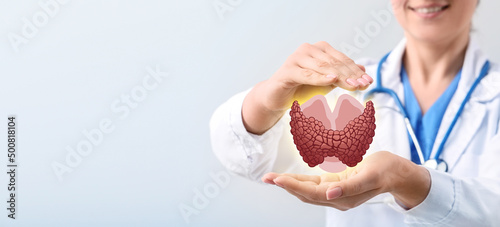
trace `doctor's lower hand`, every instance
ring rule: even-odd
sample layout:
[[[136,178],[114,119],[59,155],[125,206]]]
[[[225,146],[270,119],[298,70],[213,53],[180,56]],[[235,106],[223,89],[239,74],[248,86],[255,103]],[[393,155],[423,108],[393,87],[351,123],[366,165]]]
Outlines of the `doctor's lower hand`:
[[[373,154],[367,157],[360,163],[356,166],[339,173],[328,173],[320,176],[306,175],[269,173],[261,178],[265,183],[274,184],[281,187],[304,202],[317,205],[332,207],[344,211],[358,206],[379,194],[387,192],[391,193],[399,203],[406,209],[410,209],[421,203],[427,196],[429,192],[431,183],[430,175],[427,169],[401,157],[385,151],[381,151]]]
[[[374,80],[366,74],[364,66],[357,64],[351,59],[339,51],[330,46],[327,42],[319,42],[314,44],[303,43],[294,53],[290,55],[279,69],[273,74],[271,78],[256,85],[248,94],[245,98],[242,108],[242,114],[243,122],[247,131],[256,134],[262,134],[274,125],[290,107],[294,100],[299,100],[300,103],[316,95],[321,94],[325,95],[333,89],[339,87],[348,90],[365,90]]]

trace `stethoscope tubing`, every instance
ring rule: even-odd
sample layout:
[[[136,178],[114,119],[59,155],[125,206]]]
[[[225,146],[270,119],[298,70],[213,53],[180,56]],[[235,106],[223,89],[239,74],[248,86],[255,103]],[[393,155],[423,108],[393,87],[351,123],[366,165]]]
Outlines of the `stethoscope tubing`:
[[[410,123],[408,115],[401,101],[398,96],[393,90],[386,88],[382,86],[381,73],[382,65],[387,59],[390,54],[390,52],[382,58],[378,64],[376,77],[377,79],[376,83],[376,87],[366,93],[364,97],[366,101],[366,99],[376,93],[384,93],[390,95],[393,99],[398,107],[400,112],[403,116],[407,130],[415,146],[419,159],[421,165],[431,166],[435,169],[440,169],[446,172],[448,169],[447,163],[439,159],[443,150],[444,150],[444,146],[461,114],[466,104],[470,99],[474,90],[480,82],[488,73],[490,66],[490,64],[488,60],[484,63],[479,76],[474,82],[466,95],[445,134],[435,154],[434,159],[430,159],[426,161],[420,145],[417,138],[413,128]]]

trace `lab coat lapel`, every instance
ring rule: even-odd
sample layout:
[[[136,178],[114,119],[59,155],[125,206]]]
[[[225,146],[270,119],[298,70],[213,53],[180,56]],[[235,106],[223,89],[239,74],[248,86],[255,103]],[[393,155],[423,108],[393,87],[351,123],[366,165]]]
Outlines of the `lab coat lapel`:
[[[465,151],[471,140],[480,128],[487,111],[483,103],[500,95],[498,88],[500,85],[500,75],[491,75],[483,79],[474,92],[472,97],[465,107],[462,114],[458,120],[445,145],[441,158],[447,162],[451,172],[459,159]],[[388,136],[393,139],[382,138],[377,140],[375,135],[374,142],[379,141],[378,149],[395,149],[391,151],[410,160],[411,155],[409,147],[409,138],[401,115],[395,101],[390,95],[383,93],[378,93],[372,97],[379,118],[388,116],[380,116],[380,112],[389,115],[392,119],[378,122],[377,124],[387,124],[376,128],[383,128],[388,131],[380,132],[384,137]],[[448,106],[437,134],[434,147],[430,157],[434,157],[436,152],[459,107],[473,83],[478,76],[483,65],[486,60],[486,56],[482,53],[471,36],[462,70],[462,76],[456,91]],[[382,66],[382,85],[396,92],[404,106],[404,92],[400,77],[400,73],[403,55],[405,50],[406,41],[404,38],[391,53],[387,60]],[[374,70],[371,75],[376,75]],[[492,84],[497,84],[497,86],[492,86]]]
[[[484,83],[480,83],[476,88],[470,100],[465,106],[463,111],[445,144],[441,157],[448,163],[448,167],[451,172],[461,156],[465,151],[472,138],[480,128],[486,113],[486,107],[480,101],[488,96],[494,97],[490,94],[484,94]],[[462,75],[456,91],[449,104],[447,109],[444,114],[438,133],[436,137],[432,152],[430,157],[434,158],[435,154],[460,106],[475,80],[479,75],[482,67],[487,59],[471,38],[467,49],[462,71]]]

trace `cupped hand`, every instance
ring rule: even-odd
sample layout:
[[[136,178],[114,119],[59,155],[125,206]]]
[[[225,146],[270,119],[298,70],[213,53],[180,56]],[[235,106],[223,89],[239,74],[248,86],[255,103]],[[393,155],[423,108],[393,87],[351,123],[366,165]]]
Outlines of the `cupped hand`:
[[[341,52],[335,49],[326,42],[322,41],[314,44],[304,43],[292,54],[288,57],[286,61],[268,81],[270,86],[277,89],[269,89],[277,93],[271,95],[266,104],[270,110],[274,110],[282,108],[289,108],[293,100],[304,101],[317,94],[326,94],[334,88],[339,87],[348,90],[364,90],[373,82],[372,78],[366,74],[364,66],[356,64],[354,61]]]
[[[247,131],[256,134],[263,134],[276,123],[291,106],[294,100],[298,100],[300,104],[303,103],[313,96],[320,94],[325,95],[333,89],[339,87],[348,90],[362,90],[367,88],[373,81],[371,77],[365,73],[365,69],[363,65],[358,65],[351,59],[339,51],[330,46],[327,42],[319,42],[314,44],[310,44],[306,43],[300,46],[294,53],[290,55],[282,66],[275,72],[271,78],[256,85],[246,96],[242,108],[242,115],[243,123]]]
[[[268,173],[262,177],[262,181],[279,186],[302,201],[308,203],[318,205],[332,207],[341,210],[347,210],[358,206],[377,195],[386,192],[390,192],[401,204],[407,208],[411,208],[419,204],[426,198],[430,188],[430,176],[428,172],[424,167],[416,165],[410,161],[386,151],[381,151],[368,156],[363,161],[353,168],[348,168],[344,171],[339,173],[329,173],[319,176],[309,175]]]

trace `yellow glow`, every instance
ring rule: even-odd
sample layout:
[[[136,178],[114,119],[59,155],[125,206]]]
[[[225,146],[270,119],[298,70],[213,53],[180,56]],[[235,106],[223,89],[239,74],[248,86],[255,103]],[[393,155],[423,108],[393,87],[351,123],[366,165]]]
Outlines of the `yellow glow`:
[[[305,103],[308,100],[313,97],[317,95],[325,95],[329,93],[333,88],[334,87],[324,86],[304,86],[302,87],[297,89],[297,90],[294,95],[294,100],[296,100],[301,104]]]

